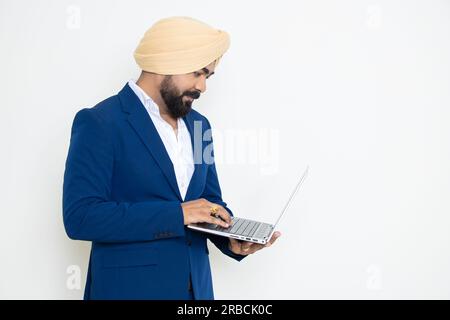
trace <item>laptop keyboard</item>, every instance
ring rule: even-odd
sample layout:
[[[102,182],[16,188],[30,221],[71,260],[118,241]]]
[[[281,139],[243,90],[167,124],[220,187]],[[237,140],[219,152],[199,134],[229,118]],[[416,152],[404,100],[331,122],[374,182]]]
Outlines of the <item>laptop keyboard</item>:
[[[224,228],[220,226],[216,225],[210,225],[212,229],[223,232],[233,234],[249,237],[262,237],[267,235],[272,225],[264,223],[238,218],[234,218],[231,225],[229,228]]]

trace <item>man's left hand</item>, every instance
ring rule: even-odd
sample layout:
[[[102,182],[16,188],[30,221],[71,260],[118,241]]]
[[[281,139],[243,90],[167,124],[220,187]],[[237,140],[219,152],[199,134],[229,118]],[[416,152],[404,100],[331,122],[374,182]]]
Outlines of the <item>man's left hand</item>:
[[[230,237],[229,248],[234,254],[244,255],[247,255],[252,254],[264,248],[269,247],[281,236],[281,232],[277,231],[275,232],[274,232],[271,238],[268,243],[264,245],[246,241],[241,241],[231,238]]]

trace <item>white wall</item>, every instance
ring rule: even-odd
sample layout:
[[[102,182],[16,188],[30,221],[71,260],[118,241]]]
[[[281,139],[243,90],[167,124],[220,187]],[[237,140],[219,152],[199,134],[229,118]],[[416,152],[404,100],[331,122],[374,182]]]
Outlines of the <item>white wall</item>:
[[[232,45],[208,84],[208,92],[195,104],[198,110],[208,116],[214,126],[220,179],[225,199],[237,215],[274,221],[301,172],[310,163],[310,174],[301,192],[280,227],[283,234],[277,245],[238,263],[211,249],[216,298],[326,298],[450,298],[450,203],[449,199],[450,183],[450,1],[287,1],[168,1],[54,0],[28,1],[0,0],[0,75],[1,105],[0,129],[1,151],[0,298],[51,299],[77,299],[82,297],[90,244],[68,240],[62,225],[61,196],[64,166],[74,113],[118,92],[128,79],[139,76],[132,53],[144,31],[160,18],[176,15],[192,16],[230,32]],[[82,287],[76,289],[76,275],[69,266],[80,266]],[[236,143],[232,137],[246,130],[253,138]]]

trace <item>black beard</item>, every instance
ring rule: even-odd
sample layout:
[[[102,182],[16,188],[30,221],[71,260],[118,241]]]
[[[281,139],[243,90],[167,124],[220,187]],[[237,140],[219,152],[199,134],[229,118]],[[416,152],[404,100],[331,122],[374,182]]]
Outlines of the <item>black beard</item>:
[[[173,84],[170,76],[166,76],[161,84],[160,94],[165,103],[167,107],[168,112],[171,117],[177,119],[185,116],[191,111],[192,107],[192,101],[188,101],[184,102],[183,99],[184,96],[191,97],[194,99],[198,99],[200,93],[196,91],[194,92],[186,92],[180,96],[177,89]]]

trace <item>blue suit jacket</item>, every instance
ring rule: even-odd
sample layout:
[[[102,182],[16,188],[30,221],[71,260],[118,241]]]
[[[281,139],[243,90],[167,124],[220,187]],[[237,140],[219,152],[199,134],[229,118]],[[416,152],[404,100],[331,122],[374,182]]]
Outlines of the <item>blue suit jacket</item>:
[[[70,146],[66,163],[63,191],[63,215],[66,232],[71,239],[92,241],[92,245],[84,299],[187,299],[190,273],[195,299],[214,299],[207,243],[207,237],[225,254],[239,261],[243,256],[233,254],[228,248],[227,238],[192,231],[184,226],[181,205],[183,201],[179,192],[172,163],[160,137],[144,106],[127,84],[118,94],[107,99],[92,108],[85,108],[76,114],[72,128]],[[223,206],[232,214],[223,201],[214,163],[197,163],[184,201],[203,198]],[[212,141],[203,141],[194,148],[194,123],[201,124],[202,132],[211,128],[208,120],[193,109],[184,119],[191,136],[194,151],[201,146],[201,152],[212,146]]]

